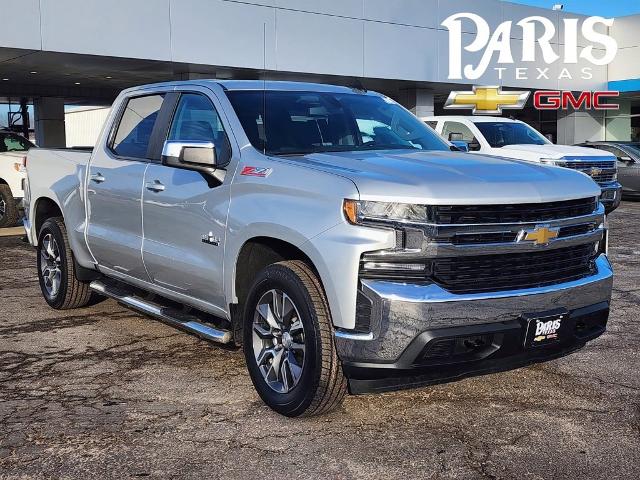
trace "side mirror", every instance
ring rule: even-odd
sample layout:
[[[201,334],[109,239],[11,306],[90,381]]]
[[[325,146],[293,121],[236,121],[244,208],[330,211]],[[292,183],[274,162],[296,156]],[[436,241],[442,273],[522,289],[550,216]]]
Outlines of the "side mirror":
[[[217,165],[217,157],[215,145],[211,142],[201,141],[166,141],[162,153],[162,163],[167,166],[198,171],[205,173],[212,174],[215,172]]]
[[[461,141],[453,140],[455,141],[451,141],[452,145],[459,151],[465,152],[469,152],[469,146],[466,141]]]
[[[631,157],[627,156],[620,156],[622,157],[618,157],[618,160],[625,163],[635,163],[633,159]]]
[[[462,133],[451,132],[450,134],[449,132],[448,140],[453,143],[453,142],[462,141],[464,137]]]
[[[481,146],[481,145],[478,141],[474,139],[474,141],[468,143],[468,147],[469,151],[480,151],[482,147]]]

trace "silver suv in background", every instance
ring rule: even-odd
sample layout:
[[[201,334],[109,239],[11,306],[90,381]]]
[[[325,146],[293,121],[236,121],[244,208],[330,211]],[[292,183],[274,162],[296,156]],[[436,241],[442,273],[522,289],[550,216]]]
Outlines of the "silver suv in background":
[[[457,152],[409,112],[384,95],[344,87],[299,83],[203,80],[149,85],[126,90],[118,97],[94,151],[38,149],[29,153],[26,231],[37,252],[37,270],[44,299],[54,309],[88,306],[95,296],[105,296],[212,341],[242,345],[249,373],[259,395],[272,409],[289,416],[320,414],[337,407],[346,393],[377,392],[437,383],[552,359],[573,352],[606,331],[613,276],[606,254],[604,207],[598,202],[599,187],[586,176],[568,169]]]
[[[629,142],[605,141],[603,142],[586,142],[577,146],[595,149],[613,154],[616,158],[618,163],[618,179],[622,186],[622,194],[624,198],[640,200],[640,142]]]

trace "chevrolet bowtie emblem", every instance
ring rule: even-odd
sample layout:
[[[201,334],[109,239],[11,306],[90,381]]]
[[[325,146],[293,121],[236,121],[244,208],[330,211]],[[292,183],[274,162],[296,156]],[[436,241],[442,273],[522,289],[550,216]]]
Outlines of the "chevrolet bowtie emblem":
[[[551,228],[544,226],[540,226],[530,230],[522,230],[518,236],[517,242],[526,241],[531,241],[538,245],[545,245],[549,244],[550,240],[555,239],[559,236],[559,228]]]
[[[591,177],[596,177],[603,173],[603,170],[599,168],[595,167],[591,169],[590,174]]]
[[[503,92],[501,88],[497,86],[477,87],[473,86],[473,91],[452,91],[449,96],[445,105],[444,109],[473,109],[473,114],[484,115],[500,115],[503,109],[522,109],[525,105],[531,92],[525,91],[511,91]]]

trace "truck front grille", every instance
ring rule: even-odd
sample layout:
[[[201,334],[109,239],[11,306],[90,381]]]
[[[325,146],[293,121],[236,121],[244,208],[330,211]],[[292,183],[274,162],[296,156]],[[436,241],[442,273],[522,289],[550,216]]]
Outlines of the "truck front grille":
[[[506,205],[466,205],[432,206],[428,207],[430,219],[434,224],[443,225],[488,224],[495,224],[539,222],[589,215],[597,209],[597,199],[593,197],[583,199],[555,202]]]
[[[583,161],[574,161],[558,162],[557,165],[580,171],[590,176],[595,182],[600,184],[605,183],[610,183],[616,179],[617,170],[616,161],[591,161],[585,160]]]
[[[516,241],[518,236],[518,232],[510,231],[502,232],[480,233],[463,233],[457,234],[450,238],[449,237],[435,239],[440,242],[446,242],[451,241],[452,244],[461,246],[468,245],[475,245],[507,243],[512,243]],[[560,228],[558,238],[564,238],[587,234],[593,232],[598,226],[593,223],[584,223]]]
[[[576,246],[552,250],[543,250],[539,252],[513,253],[496,255],[468,256],[448,258],[437,258],[433,260],[433,279],[442,287],[454,293],[478,293],[488,291],[499,291],[539,287],[557,284],[579,279],[591,275],[595,272],[595,244],[584,244]]]

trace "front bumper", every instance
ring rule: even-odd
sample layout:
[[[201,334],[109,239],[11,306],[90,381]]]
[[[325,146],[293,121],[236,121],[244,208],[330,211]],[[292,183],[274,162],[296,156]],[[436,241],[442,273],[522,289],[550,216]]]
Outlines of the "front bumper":
[[[617,209],[621,202],[622,198],[622,185],[617,182],[612,183],[600,185],[602,191],[600,199],[601,203],[605,206],[605,210],[607,214]]]
[[[372,301],[370,333],[365,334],[338,330],[336,334],[336,347],[350,382],[351,393],[394,389],[440,382],[488,371],[498,371],[563,355],[583,346],[585,342],[604,332],[611,295],[613,272],[606,256],[602,255],[596,260],[597,274],[578,280],[546,287],[481,294],[453,294],[433,284],[424,285],[374,280],[362,280],[363,293]],[[481,333],[501,335],[504,341],[482,358],[464,358],[449,364],[446,369],[424,361],[424,349],[436,338],[470,335],[485,335]],[[530,351],[524,349],[525,316],[562,308],[569,313],[569,322],[574,324],[575,335],[566,337],[557,347]],[[587,335],[578,334],[576,328],[595,312],[598,327]]]

